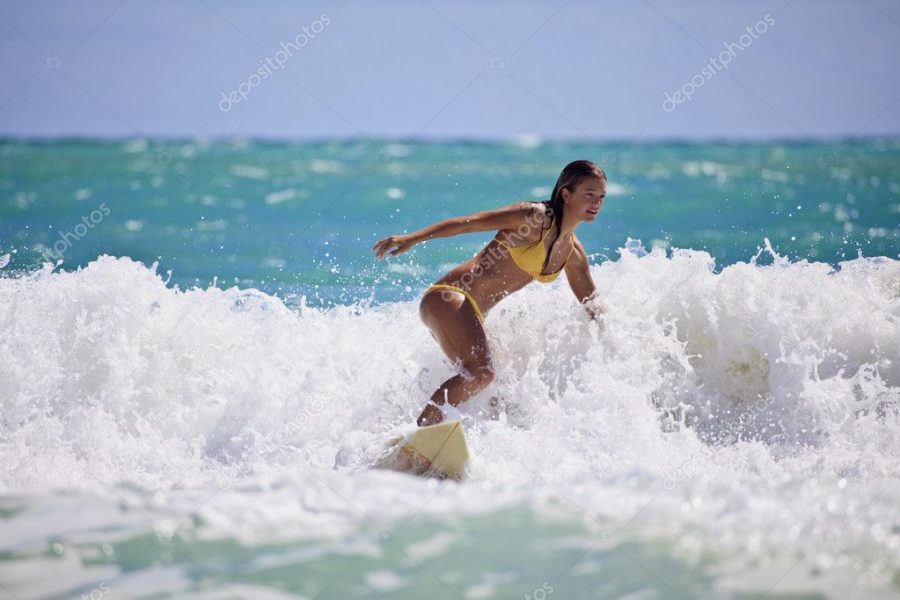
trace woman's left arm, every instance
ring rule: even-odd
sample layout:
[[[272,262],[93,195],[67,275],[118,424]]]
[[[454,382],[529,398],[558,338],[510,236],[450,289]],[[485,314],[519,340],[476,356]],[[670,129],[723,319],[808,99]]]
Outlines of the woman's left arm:
[[[591,319],[596,319],[603,311],[597,297],[597,289],[590,272],[588,259],[585,251],[579,240],[573,235],[574,249],[565,266],[565,272],[570,286],[576,297],[588,313]]]

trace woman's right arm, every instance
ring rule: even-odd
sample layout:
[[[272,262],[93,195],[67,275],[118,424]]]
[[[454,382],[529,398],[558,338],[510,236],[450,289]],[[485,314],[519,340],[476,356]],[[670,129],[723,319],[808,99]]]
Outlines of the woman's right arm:
[[[396,248],[389,256],[393,256],[404,253],[415,244],[435,238],[448,237],[465,233],[517,228],[534,209],[530,202],[517,202],[497,209],[478,212],[467,216],[455,217],[441,221],[410,234],[390,236],[377,242],[373,248],[377,258],[381,257],[392,248]]]

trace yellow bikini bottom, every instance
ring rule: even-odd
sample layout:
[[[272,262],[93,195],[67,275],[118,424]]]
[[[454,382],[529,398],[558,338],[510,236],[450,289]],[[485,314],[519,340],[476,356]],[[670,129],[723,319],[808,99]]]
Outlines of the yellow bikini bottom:
[[[483,323],[484,319],[483,315],[477,303],[470,293],[460,287],[444,284],[433,284],[426,290],[425,294],[427,294],[433,290],[440,289],[446,289],[462,293],[470,302],[479,320]]]

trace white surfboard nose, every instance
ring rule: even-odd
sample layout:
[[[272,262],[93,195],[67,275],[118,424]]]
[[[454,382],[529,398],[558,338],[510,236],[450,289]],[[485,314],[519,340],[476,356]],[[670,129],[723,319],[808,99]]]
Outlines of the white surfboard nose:
[[[468,462],[469,454],[461,423],[457,421],[447,421],[435,425],[418,428],[406,437],[393,440],[389,445],[396,447],[378,466],[420,475],[450,478],[458,480],[462,479]]]

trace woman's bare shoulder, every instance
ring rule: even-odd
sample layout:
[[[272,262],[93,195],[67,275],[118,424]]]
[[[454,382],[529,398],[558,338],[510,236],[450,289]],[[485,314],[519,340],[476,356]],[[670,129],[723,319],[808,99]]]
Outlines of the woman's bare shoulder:
[[[512,245],[517,245],[523,242],[529,242],[540,238],[540,232],[549,226],[550,219],[546,212],[546,206],[544,202],[526,201],[519,201],[509,206],[514,207],[517,217],[515,226],[499,229],[495,237],[500,240]]]
[[[497,210],[496,212],[501,212],[513,218],[506,226],[505,229],[516,229],[522,225],[539,225],[550,222],[546,214],[546,206],[543,202],[527,201],[517,201],[509,204]]]
[[[550,222],[550,218],[547,212],[547,205],[545,202],[537,201],[523,201],[519,203],[523,206],[522,207],[524,216],[528,224],[548,226]]]

